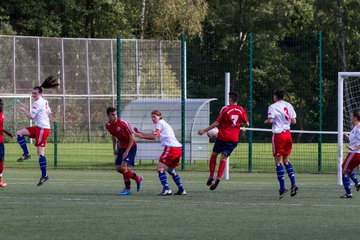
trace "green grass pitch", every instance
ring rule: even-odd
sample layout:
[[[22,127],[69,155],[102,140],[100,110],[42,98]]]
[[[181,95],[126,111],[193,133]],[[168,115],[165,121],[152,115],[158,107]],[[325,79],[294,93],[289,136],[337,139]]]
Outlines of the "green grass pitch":
[[[360,193],[354,192],[354,199],[339,199],[344,189],[336,184],[336,174],[296,174],[300,189],[297,196],[292,198],[288,195],[279,201],[277,193],[278,185],[275,173],[231,173],[231,180],[222,180],[216,191],[210,191],[206,185],[207,173],[188,171],[180,173],[188,195],[159,197],[155,195],[162,189],[155,171],[135,171],[144,176],[143,188],[129,196],[120,196],[116,193],[123,188],[122,177],[114,171],[96,171],[50,170],[49,175],[51,179],[40,187],[36,187],[40,172],[36,169],[5,169],[5,176],[8,186],[0,190],[0,237],[5,240],[20,239],[87,239],[222,239],[343,239],[359,239],[358,227],[360,207]],[[173,181],[169,179],[170,186],[175,190]],[[290,182],[286,176],[287,185]]]
[[[60,143],[58,146],[58,168],[67,169],[112,169],[114,166],[114,157],[112,153],[112,143]],[[291,160],[294,166],[296,172],[318,173],[318,145],[313,142],[308,144],[294,144],[291,156]],[[253,145],[252,166],[252,170],[256,172],[273,172],[275,167],[271,147],[271,143],[257,143]],[[6,153],[6,166],[14,168],[38,168],[38,163],[36,153],[36,148],[28,143],[28,147],[33,159],[32,161],[26,161],[20,164],[15,161],[22,153],[18,144],[14,143],[5,143]],[[240,143],[230,157],[230,166],[233,171],[240,171],[244,172],[248,171],[249,162],[248,145],[244,143]],[[324,143],[322,146],[322,173],[335,173],[337,166],[337,144],[328,144]],[[186,169],[193,170],[207,171],[207,160],[202,160],[192,164],[186,164]],[[48,164],[49,168],[54,168],[54,144],[50,143],[46,147],[46,156],[48,160]],[[148,160],[143,160],[141,169],[153,169],[154,166],[147,167],[146,165],[152,165],[152,161]],[[213,145],[209,144],[209,155]],[[154,154],[160,156],[161,152]]]

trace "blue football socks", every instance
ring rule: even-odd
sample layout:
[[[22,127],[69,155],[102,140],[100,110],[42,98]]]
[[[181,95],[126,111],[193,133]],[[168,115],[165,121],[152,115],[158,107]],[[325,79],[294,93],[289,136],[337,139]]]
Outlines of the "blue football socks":
[[[284,169],[283,164],[279,163],[281,164],[276,164],[276,170],[277,176],[280,186],[280,190],[285,188],[284,173]]]
[[[159,172],[159,177],[160,181],[163,186],[163,189],[168,190],[169,190],[169,185],[168,185],[166,173],[163,171],[159,171],[158,174]]]
[[[289,161],[286,165],[285,163],[285,166],[288,176],[289,177],[291,182],[291,186],[295,186],[296,182],[295,184],[295,177],[293,167],[291,163]]]
[[[29,153],[28,150],[26,141],[24,137],[25,136],[19,135],[17,136],[17,140],[21,148],[22,148],[25,155]]]
[[[183,189],[183,185],[179,175],[178,174],[173,168],[168,168],[167,170],[170,175],[171,175],[174,182],[175,182],[181,192]]]
[[[351,194],[350,183],[350,179],[348,175],[349,174],[343,174],[342,179],[344,188],[347,194]]]
[[[42,155],[40,155],[39,160],[39,164],[42,175],[42,178],[45,178],[47,176],[47,172],[46,167],[47,169],[47,164],[46,157]]]
[[[351,178],[355,185],[359,184],[358,183],[358,179],[356,175],[355,171],[354,171],[350,173],[349,176]]]

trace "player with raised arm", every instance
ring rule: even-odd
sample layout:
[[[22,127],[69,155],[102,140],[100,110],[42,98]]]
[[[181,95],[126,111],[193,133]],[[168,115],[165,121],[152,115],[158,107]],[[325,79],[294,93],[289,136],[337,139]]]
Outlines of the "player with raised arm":
[[[4,180],[3,178],[4,166],[5,154],[4,137],[3,132],[12,138],[13,137],[12,134],[4,129],[4,111],[3,113],[4,107],[4,103],[2,99],[0,99],[0,187],[4,187],[7,185]]]
[[[356,190],[359,191],[360,189],[360,185],[357,178],[355,171],[353,171],[356,167],[360,165],[360,110],[354,110],[350,115],[350,121],[354,127],[353,128],[350,133],[344,133],[344,136],[348,138],[350,142],[348,146],[348,153],[345,159],[342,164],[342,179],[344,188],[346,192],[341,198],[352,198],[352,195],[350,187],[350,178],[352,179],[355,185]]]
[[[298,190],[298,186],[296,185],[294,172],[292,164],[289,160],[292,148],[292,137],[290,131],[290,124],[296,124],[296,113],[292,105],[288,102],[284,100],[284,96],[289,96],[284,90],[280,89],[274,91],[273,99],[275,103],[274,103],[268,107],[268,118],[264,121],[267,123],[272,124],[272,145],[273,155],[275,160],[277,177],[280,185],[279,194],[279,199],[281,199],[286,193],[288,191],[285,186],[284,173],[284,164],[289,177],[291,182],[291,197],[295,196]]]
[[[111,133],[112,137],[113,147],[113,151],[116,156],[115,164],[116,166],[116,170],[123,175],[125,187],[122,191],[117,194],[122,195],[128,195],[132,193],[131,187],[131,183],[130,179],[135,180],[137,185],[137,192],[141,189],[143,177],[136,174],[132,172],[129,168],[129,166],[134,166],[136,152],[137,150],[137,146],[134,138],[134,134],[128,122],[121,119],[117,117],[117,112],[115,108],[109,107],[107,110],[108,121],[105,125],[106,129]],[[118,149],[117,146],[117,139],[120,144]]]
[[[226,166],[226,160],[231,154],[237,145],[238,144],[240,129],[241,124],[244,123],[247,128],[249,124],[247,113],[244,108],[243,108],[237,104],[240,95],[236,92],[229,92],[229,105],[223,107],[217,117],[216,121],[206,128],[198,131],[198,135],[202,135],[213,128],[218,127],[219,131],[215,144],[214,143],[212,154],[210,158],[209,165],[209,170],[210,174],[208,180],[206,184],[210,186],[210,190],[215,190],[217,187],[220,181]],[[214,182],[214,175],[216,164],[218,154],[221,154],[219,166],[217,176]]]
[[[47,172],[47,161],[45,155],[45,147],[47,138],[50,133],[50,122],[49,118],[51,111],[47,100],[42,97],[43,92],[43,88],[54,88],[59,86],[58,80],[53,76],[51,75],[45,79],[41,86],[37,86],[33,87],[32,91],[32,95],[33,101],[30,112],[24,105],[19,107],[21,112],[25,114],[27,118],[34,120],[36,126],[26,128],[19,130],[15,133],[17,136],[17,140],[20,146],[23,150],[23,155],[16,161],[21,162],[31,158],[24,136],[27,136],[31,138],[35,138],[35,142],[34,144],[37,148],[37,153],[39,160],[39,164],[41,172],[41,176],[39,182],[36,186],[39,186],[49,179]]]
[[[157,169],[159,176],[160,181],[163,186],[162,191],[157,195],[164,196],[171,195],[172,193],[169,187],[165,170],[166,167],[168,172],[176,184],[179,190],[173,195],[186,195],[186,192],[183,186],[181,179],[179,175],[174,169],[179,165],[179,161],[182,155],[182,146],[176,138],[173,129],[166,121],[162,119],[162,114],[159,110],[155,110],[151,112],[151,117],[152,121],[155,125],[155,130],[151,133],[145,133],[141,132],[136,128],[134,128],[136,137],[144,139],[153,140],[159,139],[161,144],[164,148],[163,152],[160,157],[158,164]]]

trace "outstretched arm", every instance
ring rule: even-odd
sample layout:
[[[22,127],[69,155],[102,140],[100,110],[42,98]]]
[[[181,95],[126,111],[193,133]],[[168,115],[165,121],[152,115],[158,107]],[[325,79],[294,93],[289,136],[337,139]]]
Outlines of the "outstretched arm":
[[[32,115],[30,113],[27,108],[26,108],[22,106],[19,107],[20,111],[20,112],[24,113],[28,119],[33,119]]]
[[[198,135],[200,135],[200,136],[212,129],[218,126],[219,124],[220,123],[216,121],[214,122],[209,126],[207,128],[198,130]]]
[[[3,132],[7,134],[8,136],[12,138],[14,136],[12,134],[4,129],[3,128]]]
[[[134,135],[139,138],[144,139],[151,140],[155,140],[157,139],[157,135],[152,134],[144,133],[140,131],[135,127],[134,128]]]
[[[273,118],[269,118],[265,120],[264,123],[267,124],[272,124],[273,120]]]

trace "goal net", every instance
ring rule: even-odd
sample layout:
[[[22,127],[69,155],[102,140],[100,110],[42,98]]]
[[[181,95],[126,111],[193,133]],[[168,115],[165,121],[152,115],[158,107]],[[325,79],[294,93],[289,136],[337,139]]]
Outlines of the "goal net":
[[[338,179],[338,184],[342,185],[342,171],[341,167],[344,157],[346,153],[346,149],[344,149],[344,143],[346,143],[346,139],[344,139],[343,134],[345,132],[350,132],[352,128],[351,123],[349,119],[350,114],[353,110],[360,109],[360,72],[339,72],[338,75],[338,169],[337,173]]]
[[[2,99],[4,103],[4,117],[5,115],[4,127],[8,130],[14,132],[24,127],[31,126],[32,126],[32,121],[28,119],[27,118],[26,116],[19,111],[19,106],[23,106],[27,108],[28,109],[30,109],[32,102],[31,96],[29,95],[0,95],[0,99]]]

